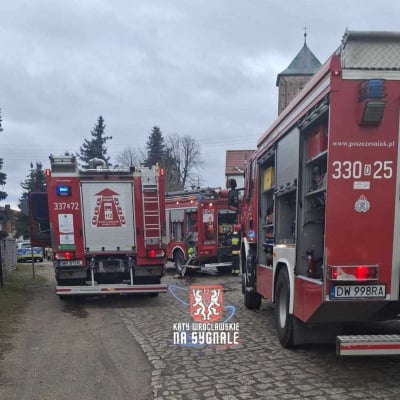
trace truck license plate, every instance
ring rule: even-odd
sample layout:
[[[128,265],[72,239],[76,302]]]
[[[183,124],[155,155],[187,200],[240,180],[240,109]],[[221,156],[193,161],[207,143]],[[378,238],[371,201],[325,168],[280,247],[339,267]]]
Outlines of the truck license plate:
[[[61,267],[78,266],[82,266],[82,261],[80,260],[64,261],[60,260],[59,262],[59,266]]]
[[[330,299],[355,298],[382,298],[386,297],[385,285],[357,285],[355,286],[332,286],[330,289]]]

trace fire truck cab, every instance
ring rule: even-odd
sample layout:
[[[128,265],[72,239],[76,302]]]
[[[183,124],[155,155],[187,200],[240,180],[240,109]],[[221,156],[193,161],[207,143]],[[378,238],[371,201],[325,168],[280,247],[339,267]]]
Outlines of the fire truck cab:
[[[242,221],[241,267],[245,305],[249,308],[260,307],[262,297],[275,303],[277,333],[283,347],[312,342],[328,341],[336,337],[338,353],[344,355],[400,353],[400,335],[363,335],[363,330],[346,336],[348,326],[355,323],[396,318],[400,311],[399,292],[400,270],[400,188],[399,184],[400,32],[363,32],[347,31],[338,49],[312,78],[258,141],[257,150],[247,165]]]
[[[109,169],[103,160],[94,160],[89,169],[80,169],[74,155],[50,156],[51,168],[45,171],[46,177],[47,193],[32,193],[30,199],[32,237],[44,230],[40,228],[46,226],[49,231],[57,284],[56,293],[61,297],[76,295],[118,293],[158,293],[167,291],[167,285],[161,284],[161,278],[164,274],[165,262],[164,226],[165,220],[164,177],[158,166],[126,169]]]
[[[228,207],[228,190],[206,188],[191,191],[171,192],[166,194],[166,223],[167,245],[167,258],[174,262],[178,273],[184,275],[187,270],[199,270],[203,268],[215,268],[219,271],[230,271],[232,267],[232,245],[231,236],[238,219],[238,213]]]

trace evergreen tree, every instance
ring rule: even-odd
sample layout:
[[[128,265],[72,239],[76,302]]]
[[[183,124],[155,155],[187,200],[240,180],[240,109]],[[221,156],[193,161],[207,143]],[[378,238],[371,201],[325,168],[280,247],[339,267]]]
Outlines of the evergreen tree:
[[[147,158],[144,162],[144,165],[149,167],[155,165],[157,162],[160,166],[164,166],[165,156],[166,155],[165,148],[164,139],[161,132],[160,127],[154,126],[150,134],[146,144],[147,154]]]
[[[3,131],[2,124],[1,109],[0,110],[0,132],[2,132]]]
[[[5,185],[6,183],[6,174],[2,172],[1,171],[3,164],[3,159],[0,158],[0,187]],[[3,191],[0,190],[0,200],[4,200],[7,196],[7,193]]]
[[[83,168],[89,168],[89,161],[95,158],[104,160],[106,162],[107,166],[111,166],[110,157],[107,157],[107,149],[105,146],[106,141],[113,138],[110,136],[105,136],[105,125],[103,117],[99,116],[97,123],[91,132],[92,140],[85,139],[83,144],[80,148],[80,155],[77,155],[83,163]]]
[[[1,171],[1,170],[3,166],[3,160],[4,159],[0,158],[0,187],[4,186],[6,182],[6,174],[2,172]],[[4,207],[4,210],[0,210],[0,220],[6,220],[6,212]],[[6,192],[0,190],[0,200],[4,200],[7,196]],[[4,236],[5,238],[8,234],[4,231],[0,231],[0,241]],[[1,108],[0,111],[0,132],[3,130],[2,127]]]
[[[30,168],[30,172],[25,181],[21,183],[21,187],[24,189],[24,193],[29,194],[29,192],[46,192],[46,182],[42,164],[41,162],[35,162],[35,168],[31,161]]]
[[[30,192],[46,192],[46,185],[44,172],[42,166],[41,162],[36,162],[35,166],[31,161],[30,168],[30,172],[26,179],[21,184],[23,191],[22,195],[20,199],[19,207],[22,211],[23,208],[22,203],[26,201]],[[24,239],[28,239],[30,236],[29,221],[29,217],[23,213],[19,213],[15,220],[15,235],[17,238],[22,236]]]

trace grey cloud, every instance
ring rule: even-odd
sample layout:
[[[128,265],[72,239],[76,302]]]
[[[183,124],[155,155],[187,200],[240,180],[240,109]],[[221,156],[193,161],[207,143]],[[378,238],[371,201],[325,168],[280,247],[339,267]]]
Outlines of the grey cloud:
[[[258,138],[277,116],[277,100],[276,75],[286,68],[303,45],[303,27],[308,26],[307,45],[323,63],[339,44],[345,29],[397,30],[400,6],[397,0],[383,0],[378,3],[366,4],[364,0],[325,2],[318,0],[289,1],[257,0],[114,0],[89,0],[85,1],[39,0],[34,1],[14,0],[0,2],[0,13],[3,17],[0,32],[3,58],[0,67],[0,102],[4,130],[0,135],[0,157],[4,159],[3,171],[8,175],[5,190],[9,195],[5,202],[15,204],[22,191],[19,185],[28,175],[30,162],[41,161],[47,166],[49,153],[79,150],[84,138],[88,138],[99,115],[104,116],[107,133],[114,137],[108,144],[109,155],[113,158],[128,145],[144,148],[148,134],[154,125],[159,125],[164,135],[174,132],[191,135],[200,141],[205,167],[201,174],[202,183],[211,186],[224,186],[224,163],[226,149],[255,148]]]

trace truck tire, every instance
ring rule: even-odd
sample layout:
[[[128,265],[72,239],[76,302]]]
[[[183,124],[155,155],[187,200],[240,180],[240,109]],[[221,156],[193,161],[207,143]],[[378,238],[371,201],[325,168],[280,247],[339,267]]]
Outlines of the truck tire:
[[[175,254],[174,258],[175,262],[175,265],[177,273],[181,274],[184,273],[185,265],[184,256],[182,252],[178,250]]]
[[[251,309],[256,309],[260,308],[261,304],[261,297],[257,292],[253,291],[246,291],[244,295],[244,301],[246,308]]]
[[[217,266],[216,268],[218,272],[223,274],[224,273],[228,273],[228,272],[230,273],[232,269],[232,266]]]
[[[286,268],[282,268],[279,273],[275,289],[275,318],[277,333],[280,343],[285,347],[292,347],[294,342],[293,315],[289,314],[290,290],[288,273]]]
[[[244,271],[242,275],[242,286],[244,294],[244,303],[247,309],[256,309],[260,308],[262,299],[261,294],[257,293],[255,285],[256,281],[255,270],[255,266],[253,260],[254,258],[251,253],[247,256]]]

